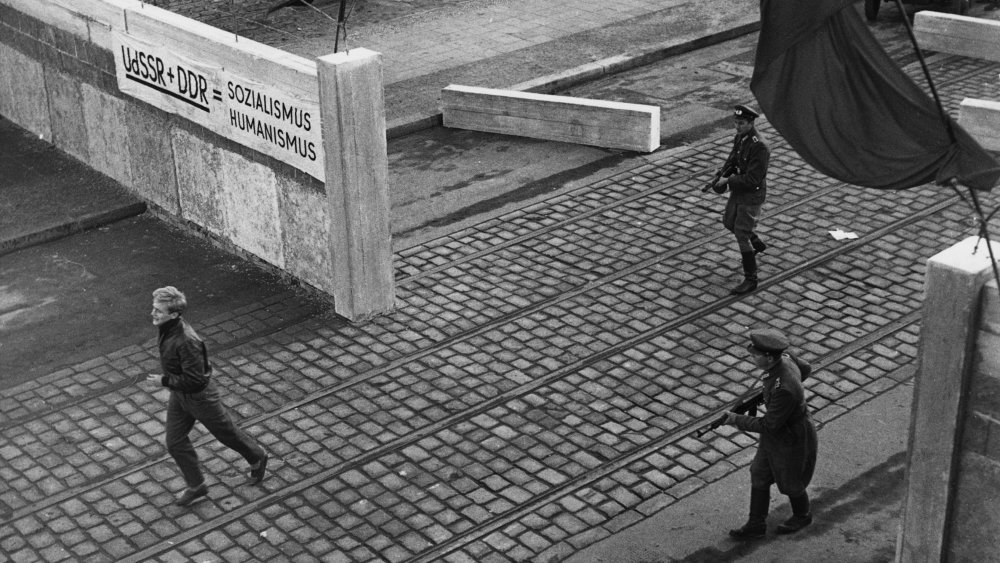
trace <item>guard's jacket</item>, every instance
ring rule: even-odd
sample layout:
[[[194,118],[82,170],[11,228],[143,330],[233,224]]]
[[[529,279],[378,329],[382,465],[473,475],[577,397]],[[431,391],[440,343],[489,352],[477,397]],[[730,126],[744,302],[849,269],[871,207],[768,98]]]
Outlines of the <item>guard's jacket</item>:
[[[207,359],[207,350],[204,343],[192,327],[181,318],[177,317],[160,325],[158,343],[163,374],[162,382],[163,386],[175,391],[189,394],[201,392],[208,385],[212,370]]]
[[[785,353],[779,362],[767,371],[763,379],[763,394],[766,413],[761,417],[736,415],[735,426],[744,431],[759,434],[758,450],[751,465],[751,485],[756,488],[765,488],[774,482],[783,494],[795,496],[804,492],[812,477],[815,468],[817,453],[817,439],[815,427],[809,416],[802,382],[802,374],[795,360]]]
[[[731,192],[730,201],[738,205],[760,205],[764,203],[767,189],[766,176],[769,165],[770,150],[757,132],[754,127],[742,135],[738,133],[734,138],[732,151],[723,166],[724,176],[729,176],[729,183],[721,188],[714,188],[719,193],[723,193],[727,187]]]

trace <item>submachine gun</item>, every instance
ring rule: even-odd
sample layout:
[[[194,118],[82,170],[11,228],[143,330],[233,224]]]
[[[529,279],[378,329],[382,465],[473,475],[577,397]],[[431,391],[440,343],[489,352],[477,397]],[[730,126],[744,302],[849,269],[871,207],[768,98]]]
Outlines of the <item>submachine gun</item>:
[[[713,189],[716,182],[721,178],[730,175],[737,170],[735,170],[735,165],[728,164],[724,165],[702,189],[701,191],[704,193],[708,192]]]
[[[730,408],[726,409],[726,413],[730,412],[753,417],[757,415],[758,407],[763,404],[764,397],[763,390],[756,390],[750,392],[731,404]],[[807,361],[803,360],[796,356],[789,354],[790,358],[795,362],[801,373],[801,382],[806,381],[812,372],[812,367]],[[709,425],[700,429],[696,433],[696,437],[700,438],[712,431],[724,425],[727,417],[724,413]]]

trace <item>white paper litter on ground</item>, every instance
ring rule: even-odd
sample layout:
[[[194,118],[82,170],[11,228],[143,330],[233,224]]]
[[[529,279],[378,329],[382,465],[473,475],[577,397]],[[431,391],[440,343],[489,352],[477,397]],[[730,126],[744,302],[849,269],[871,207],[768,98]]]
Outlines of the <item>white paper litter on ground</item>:
[[[835,240],[839,240],[858,239],[858,234],[851,232],[846,232],[838,228],[839,229],[829,231]]]

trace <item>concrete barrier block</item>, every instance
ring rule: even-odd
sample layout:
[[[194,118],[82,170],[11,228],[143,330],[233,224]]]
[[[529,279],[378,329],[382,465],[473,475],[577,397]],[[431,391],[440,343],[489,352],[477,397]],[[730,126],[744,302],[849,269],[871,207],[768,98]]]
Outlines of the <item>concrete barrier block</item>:
[[[90,157],[89,166],[127,186],[132,186],[130,143],[129,139],[130,131],[126,122],[126,102],[84,83],[81,85],[82,107],[88,135],[88,153]]]
[[[913,30],[919,44],[922,49],[1000,62],[1000,21],[988,19],[929,11],[919,11],[914,16]]]
[[[333,294],[333,289],[331,269],[332,265],[329,240],[330,232],[327,205],[327,197],[324,190],[310,185],[305,185],[289,178],[278,177],[279,211],[282,229],[285,269],[294,276],[303,280],[321,290]]]
[[[175,130],[173,137],[173,147],[177,171],[178,191],[182,216],[254,255],[278,267],[283,267],[282,241],[275,174],[271,169],[237,154],[210,144],[187,131]]]
[[[51,142],[52,138],[52,131],[47,97],[45,93],[45,76],[43,66],[38,62],[27,57],[17,50],[0,42],[0,112],[11,121],[25,129]]]
[[[141,197],[174,215],[181,215],[177,184],[176,170],[172,145],[172,127],[170,119],[164,113],[149,109],[145,105],[137,103],[127,103],[126,120],[128,129],[131,176],[132,180],[131,189]]]
[[[986,149],[994,151],[1000,151],[1000,102],[986,100],[966,98],[960,104],[959,124]]]
[[[75,79],[49,68],[45,68],[45,88],[48,93],[48,102],[52,133],[52,142],[62,150],[84,162],[89,162],[88,139],[83,111],[82,98],[80,83]]]
[[[565,142],[646,152],[654,151],[660,145],[660,108],[656,106],[497,89],[455,85],[450,85],[442,90],[441,105],[444,126]]]

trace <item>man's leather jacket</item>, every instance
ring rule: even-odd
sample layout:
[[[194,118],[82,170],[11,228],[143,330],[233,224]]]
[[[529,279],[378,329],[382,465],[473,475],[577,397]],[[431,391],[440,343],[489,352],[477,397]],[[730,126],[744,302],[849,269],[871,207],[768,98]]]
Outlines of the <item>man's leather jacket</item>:
[[[158,342],[163,375],[162,382],[163,386],[182,393],[197,393],[205,389],[208,384],[212,369],[208,363],[206,346],[194,329],[179,317],[160,325]]]

